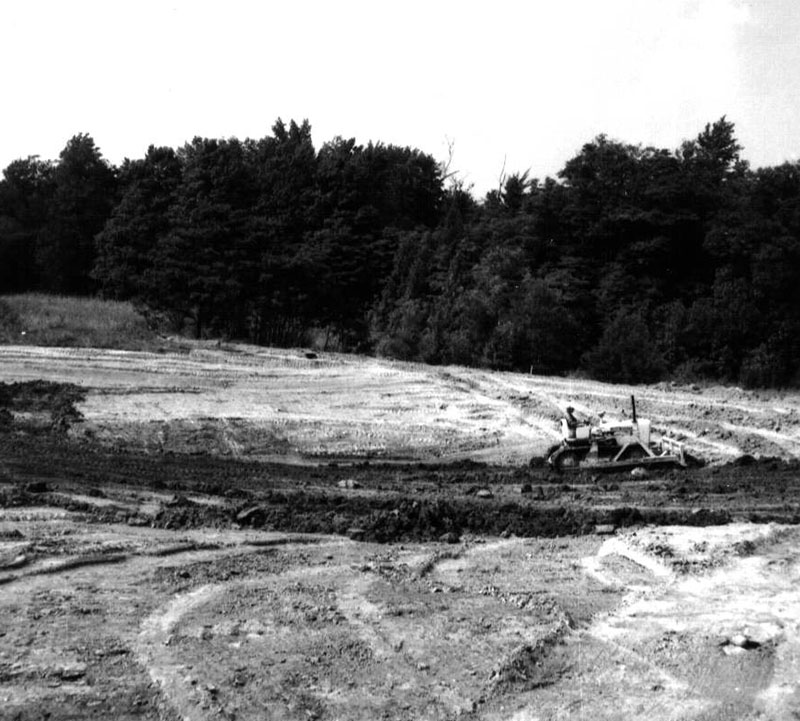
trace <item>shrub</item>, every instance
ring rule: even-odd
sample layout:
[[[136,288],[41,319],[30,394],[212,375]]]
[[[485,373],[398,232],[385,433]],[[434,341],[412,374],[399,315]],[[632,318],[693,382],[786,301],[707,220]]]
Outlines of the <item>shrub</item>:
[[[0,298],[0,343],[9,344],[20,342],[20,335],[22,331],[22,325],[19,315],[12,305],[4,299]]]
[[[664,371],[664,365],[642,315],[637,310],[621,310],[605,328],[600,340],[595,347],[584,355],[583,366],[595,378],[606,381],[624,383],[647,383],[659,380]]]
[[[792,323],[785,323],[763,343],[749,351],[742,361],[739,376],[740,383],[747,387],[780,387],[796,384],[800,371],[800,324]]]

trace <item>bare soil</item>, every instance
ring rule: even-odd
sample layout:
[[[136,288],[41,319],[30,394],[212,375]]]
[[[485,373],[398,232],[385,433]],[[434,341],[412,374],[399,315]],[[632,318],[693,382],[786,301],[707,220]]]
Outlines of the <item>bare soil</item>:
[[[800,601],[797,548],[800,537],[800,402],[795,394],[752,394],[738,389],[661,386],[630,389],[582,381],[405,365],[296,352],[197,344],[180,354],[0,347],[5,417],[0,419],[0,719],[581,719],[791,719],[800,715]],[[633,391],[640,414],[682,437],[706,466],[632,476],[628,473],[555,475],[537,461],[554,438],[559,408],[569,402],[585,415],[622,414]]]

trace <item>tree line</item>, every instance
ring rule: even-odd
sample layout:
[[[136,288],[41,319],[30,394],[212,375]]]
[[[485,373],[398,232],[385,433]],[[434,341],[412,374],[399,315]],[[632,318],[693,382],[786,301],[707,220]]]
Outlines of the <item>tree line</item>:
[[[144,158],[109,165],[89,135],[73,136],[55,162],[33,156],[9,164],[0,183],[0,291],[97,295],[135,302],[152,321],[201,336],[220,336],[273,345],[309,345],[436,363],[453,363],[548,374],[577,371],[615,382],[647,382],[669,377],[720,380],[754,386],[786,386],[800,383],[800,163],[751,170],[741,157],[733,123],[723,117],[674,150],[626,144],[602,135],[585,144],[554,178],[534,179],[522,172],[506,176],[479,201],[446,167],[418,149],[336,138],[315,149],[309,123],[276,122],[267,136],[254,140],[196,138],[177,149],[150,146]]]

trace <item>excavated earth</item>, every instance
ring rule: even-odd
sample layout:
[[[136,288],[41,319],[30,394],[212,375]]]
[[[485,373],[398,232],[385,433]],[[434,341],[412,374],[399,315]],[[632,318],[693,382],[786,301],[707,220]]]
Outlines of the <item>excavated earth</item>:
[[[626,388],[573,379],[554,379],[231,346],[189,344],[157,354],[0,347],[0,719],[791,719],[800,717],[800,400],[797,395],[672,385]],[[624,415],[631,392],[658,431],[676,434],[705,466],[654,472],[552,474],[541,461],[563,405],[570,401],[584,416]]]

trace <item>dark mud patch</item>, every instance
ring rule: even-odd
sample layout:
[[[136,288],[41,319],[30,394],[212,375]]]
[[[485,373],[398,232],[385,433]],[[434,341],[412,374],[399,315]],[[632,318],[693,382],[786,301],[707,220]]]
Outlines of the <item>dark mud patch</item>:
[[[646,524],[707,526],[742,520],[800,523],[800,464],[773,460],[685,471],[668,471],[639,480],[627,474],[603,475],[577,474],[566,480],[543,469],[498,467],[474,463],[432,465],[367,463],[305,467],[214,456],[114,452],[97,444],[51,435],[0,432],[0,451],[4,472],[0,480],[0,507],[51,505],[84,515],[88,521],[142,525],[175,530],[194,528],[251,528],[302,533],[338,534],[378,542],[457,539],[467,534],[495,536],[550,537],[593,533],[598,526],[620,528]],[[141,503],[155,498],[156,507],[144,515]],[[102,503],[90,502],[100,491]],[[489,493],[475,494],[474,488],[486,489]]]
[[[0,382],[0,431],[22,430],[29,432],[56,431],[65,431],[73,424],[82,420],[82,415],[75,405],[86,398],[86,390],[76,385],[40,380],[22,382],[6,383]]]

